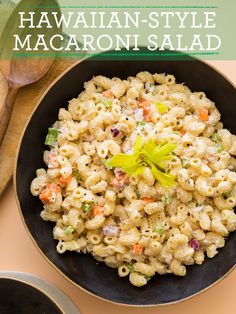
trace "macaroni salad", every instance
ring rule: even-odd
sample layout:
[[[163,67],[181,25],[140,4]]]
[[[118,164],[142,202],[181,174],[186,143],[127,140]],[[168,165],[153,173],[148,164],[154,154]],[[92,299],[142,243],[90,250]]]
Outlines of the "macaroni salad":
[[[58,120],[49,131],[44,143],[50,147],[44,153],[44,160],[48,169],[38,169],[36,178],[31,182],[31,193],[42,201],[43,205],[41,216],[42,220],[55,222],[53,237],[58,241],[57,250],[60,254],[69,251],[91,253],[96,260],[105,262],[109,267],[117,268],[120,277],[128,276],[131,284],[139,287],[145,285],[156,272],[161,275],[170,273],[180,276],[186,276],[186,265],[197,264],[201,265],[206,257],[213,258],[225,244],[225,238],[236,229],[236,216],[233,209],[236,204],[236,161],[233,156],[236,155],[236,136],[231,134],[220,121],[220,114],[215,105],[203,92],[193,92],[183,84],[176,84],[174,75],[154,74],[144,71],[125,80],[96,76],[84,84],[84,91],[76,98],[69,101],[68,109],[60,108]]]

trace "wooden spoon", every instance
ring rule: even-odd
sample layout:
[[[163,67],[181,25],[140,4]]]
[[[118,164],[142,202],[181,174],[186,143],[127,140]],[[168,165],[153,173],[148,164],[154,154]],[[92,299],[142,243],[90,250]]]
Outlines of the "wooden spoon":
[[[22,87],[30,84],[34,83],[39,80],[47,73],[51,66],[54,60],[53,58],[44,58],[38,59],[26,58],[22,60],[13,60],[10,65],[10,73],[8,77],[8,83],[9,87],[8,94],[6,98],[5,102],[0,109],[0,126],[1,124],[0,133],[0,146],[2,142],[7,128],[9,123],[13,107],[17,94]],[[4,67],[2,66],[4,74]]]
[[[25,57],[28,53],[27,49],[21,49],[19,52],[21,56],[16,57],[13,52],[15,44],[14,35],[17,34],[22,41],[27,35],[31,35],[32,45],[37,39],[37,34],[43,34],[47,43],[53,35],[61,33],[61,28],[58,29],[53,17],[51,8],[58,13],[59,17],[61,13],[57,0],[21,0],[13,10],[7,17],[6,22],[1,24],[5,26],[1,34],[0,43],[0,69],[7,80],[7,84],[3,81],[5,88],[8,84],[8,93],[5,99],[6,93],[0,92],[0,183],[0,195],[4,190],[8,183],[13,171],[13,166],[16,154],[17,147],[22,130],[29,113],[29,108],[33,109],[35,106],[34,99],[28,99],[23,97],[28,103],[22,102],[22,109],[16,108],[12,123],[8,126],[16,97],[20,89],[24,86],[34,83],[39,80],[48,72],[55,58],[46,56],[42,47],[36,54],[42,56],[38,59],[35,55]],[[33,28],[29,28],[29,22],[25,22],[25,28],[19,28],[20,18],[18,13],[24,11],[26,17],[29,12],[34,12],[35,21],[39,21],[42,11],[46,11],[53,27],[48,29],[46,24],[41,29]],[[42,86],[38,83],[37,88],[41,87],[48,82],[49,78],[44,80],[42,79]],[[53,50],[46,51],[48,55],[55,55]],[[37,95],[37,90],[33,94],[33,98]],[[27,95],[27,91],[32,89],[25,89]],[[58,45],[61,44],[58,40]]]
[[[51,14],[50,15],[51,9],[42,8],[46,6],[53,7],[53,10],[60,14],[60,9],[57,0],[33,0],[29,2],[28,0],[21,0],[11,14],[2,32],[0,43],[0,52],[1,62],[0,67],[8,82],[9,91],[4,104],[0,108],[0,145],[1,145],[10,119],[13,107],[17,94],[22,87],[34,83],[42,78],[49,70],[55,58],[42,56],[41,58],[34,57],[36,56],[15,58],[13,54],[14,40],[14,34],[16,34],[22,39],[24,39],[26,35],[30,35],[33,41],[37,40],[37,34],[43,34],[48,42],[51,36],[62,30],[58,30]],[[40,19],[42,10],[48,12],[49,18],[52,22],[53,28],[47,28],[46,25],[39,29],[33,28],[28,28],[26,22],[26,28],[20,29],[19,26],[20,21],[19,18],[19,12],[23,11],[26,15],[30,12],[34,11],[34,17],[36,21]],[[40,55],[44,52],[43,49],[39,49],[38,54]],[[21,50],[22,55],[28,51]]]

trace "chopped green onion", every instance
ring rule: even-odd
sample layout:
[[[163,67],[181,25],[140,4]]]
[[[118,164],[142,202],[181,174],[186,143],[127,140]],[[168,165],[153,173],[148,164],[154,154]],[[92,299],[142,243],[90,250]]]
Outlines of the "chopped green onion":
[[[158,102],[157,104],[156,102],[156,107],[161,114],[165,114],[167,112],[167,108],[166,105],[165,105],[162,103]]]
[[[183,168],[188,168],[190,164],[190,160],[186,158],[184,158],[180,161],[182,161],[182,164]]]
[[[221,144],[223,143],[217,143],[216,145],[216,149],[217,153],[221,153],[224,149],[223,145]]]
[[[161,199],[162,203],[165,205],[166,205],[170,204],[172,199],[171,200],[171,196],[167,195],[163,195]]]
[[[162,222],[158,222],[160,223],[157,223],[156,228],[156,232],[161,236],[162,235],[164,231],[164,227]]]
[[[77,181],[79,181],[80,175],[79,176],[79,171],[73,171],[72,174],[72,176],[76,178]]]
[[[112,106],[112,100],[104,97],[102,98],[101,99],[101,103],[107,108],[111,108]]]
[[[98,87],[96,90],[97,93],[102,93],[103,92],[103,88],[102,87]]]
[[[230,197],[231,193],[232,192],[228,192],[223,194],[223,198],[226,199]]]
[[[144,121],[140,121],[139,124],[139,126],[145,126],[146,124],[146,122]]]
[[[45,145],[53,146],[56,142],[58,137],[58,134],[61,132],[57,129],[53,128],[49,128],[48,131],[48,133],[45,140]]]
[[[213,133],[211,137],[210,137],[212,141],[217,143],[218,142],[221,140],[219,135],[216,131],[215,133]]]
[[[130,272],[133,272],[134,270],[133,265],[131,264],[126,264],[126,265]]]
[[[179,135],[179,132],[177,131],[173,131],[174,134]]]
[[[67,235],[71,235],[74,231],[75,230],[70,224],[69,227],[68,225],[64,231],[64,234]]]
[[[90,211],[91,211],[91,210],[93,206],[93,204],[83,203],[82,204],[82,208],[86,213]]]
[[[151,84],[149,90],[149,92],[153,94],[155,92],[156,88],[155,84]]]

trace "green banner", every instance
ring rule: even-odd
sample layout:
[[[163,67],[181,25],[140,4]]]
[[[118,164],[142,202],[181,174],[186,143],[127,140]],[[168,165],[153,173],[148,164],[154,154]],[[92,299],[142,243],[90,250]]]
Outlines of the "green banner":
[[[3,18],[0,23],[1,40],[0,45],[1,58],[43,57],[80,57],[84,55],[92,56],[103,52],[103,58],[127,57],[148,58],[186,58],[190,55],[203,59],[228,60],[236,59],[236,42],[234,32],[236,28],[235,14],[236,10],[236,1],[232,0],[220,1],[216,0],[202,1],[188,1],[184,0],[174,1],[147,1],[144,6],[142,1],[101,1],[37,0],[23,1],[0,1],[0,13]],[[146,48],[144,53],[142,47]]]

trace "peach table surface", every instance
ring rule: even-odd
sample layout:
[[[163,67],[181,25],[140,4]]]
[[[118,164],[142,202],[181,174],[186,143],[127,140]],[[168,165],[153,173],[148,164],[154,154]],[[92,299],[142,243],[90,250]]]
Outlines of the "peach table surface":
[[[21,220],[14,195],[13,185],[11,184],[1,197],[0,204],[0,271],[8,270],[28,272],[39,276],[49,281],[54,284],[73,300],[80,310],[81,314],[135,314],[152,314],[156,313],[161,314],[229,314],[236,314],[236,304],[235,300],[236,294],[236,269],[232,272],[222,281],[215,286],[195,297],[181,303],[169,306],[149,308],[139,308],[123,307],[100,300],[87,294],[70,283],[57,272],[42,256],[35,247],[28,235]],[[232,81],[236,84],[236,61],[215,61],[210,63],[214,65]]]

